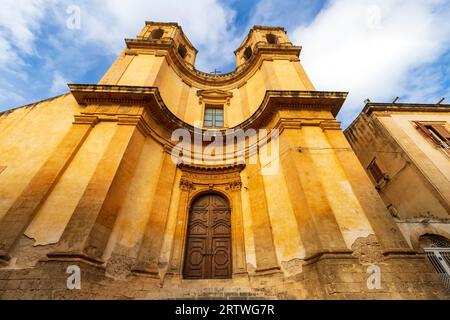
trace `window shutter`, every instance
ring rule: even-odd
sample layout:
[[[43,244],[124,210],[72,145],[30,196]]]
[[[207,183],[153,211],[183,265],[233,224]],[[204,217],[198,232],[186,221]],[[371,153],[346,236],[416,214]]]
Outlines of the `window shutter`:
[[[374,159],[370,165],[369,165],[368,169],[369,171],[376,183],[378,183],[384,178],[384,174],[383,173],[377,164],[375,160]]]
[[[450,142],[450,132],[446,129],[444,125],[443,124],[441,125],[432,125],[433,129],[445,140],[448,142]]]
[[[417,129],[426,137],[432,140],[435,144],[439,145],[442,143],[434,136],[433,135],[426,127],[423,123],[419,122],[415,122],[416,126],[417,124]]]

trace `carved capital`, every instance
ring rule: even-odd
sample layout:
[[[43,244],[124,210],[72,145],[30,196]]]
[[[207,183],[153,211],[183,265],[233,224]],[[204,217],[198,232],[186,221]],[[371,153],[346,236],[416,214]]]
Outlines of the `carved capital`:
[[[123,117],[119,116],[118,119],[118,125],[125,125],[136,126],[140,125],[141,121],[141,117]]]
[[[75,115],[73,124],[89,125],[94,126],[99,122],[99,118],[98,116],[88,115]]]
[[[240,191],[242,187],[242,182],[240,180],[237,180],[230,182],[229,187],[232,191]]]
[[[320,124],[320,126],[322,130],[341,130],[341,122],[330,120],[326,121],[322,121]]]
[[[186,179],[182,178],[180,182],[180,189],[183,191],[189,191],[194,190],[194,184],[190,181]]]

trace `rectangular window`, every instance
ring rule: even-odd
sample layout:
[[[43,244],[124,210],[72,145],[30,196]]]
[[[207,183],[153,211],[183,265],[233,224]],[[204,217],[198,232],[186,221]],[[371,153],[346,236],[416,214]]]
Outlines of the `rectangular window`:
[[[376,183],[378,183],[382,181],[384,177],[384,175],[383,173],[376,162],[375,158],[370,164],[368,167],[368,170]]]
[[[415,122],[417,126],[418,130],[420,130],[423,135],[428,138],[432,141],[438,146],[445,148],[450,148],[450,133],[447,129],[444,122]]]
[[[450,132],[446,126],[446,122],[415,122],[417,128],[422,134],[426,138],[430,141],[437,147],[441,149],[446,155],[450,157]]]
[[[204,127],[220,128],[224,127],[224,111],[223,106],[215,105],[206,105],[205,107],[204,122]]]

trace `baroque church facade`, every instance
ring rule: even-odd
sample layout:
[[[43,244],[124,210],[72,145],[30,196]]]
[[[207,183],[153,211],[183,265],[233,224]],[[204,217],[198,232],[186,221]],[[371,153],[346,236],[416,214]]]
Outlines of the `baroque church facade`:
[[[0,299],[181,299],[185,298],[250,299],[446,299],[450,296],[424,255],[406,241],[346,139],[336,118],[348,93],[317,91],[300,63],[301,47],[292,44],[283,28],[255,26],[236,51],[236,70],[227,74],[208,74],[195,69],[196,51],[178,24],[148,22],[136,39],[127,39],[125,49],[98,84],[70,84],[70,93],[0,114]],[[67,285],[71,270],[80,271],[80,284],[76,289]]]

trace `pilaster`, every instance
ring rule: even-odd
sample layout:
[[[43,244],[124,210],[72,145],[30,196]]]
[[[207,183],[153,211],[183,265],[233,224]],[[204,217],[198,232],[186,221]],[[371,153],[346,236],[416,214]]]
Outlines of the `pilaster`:
[[[325,252],[350,252],[346,245],[333,211],[329,204],[324,188],[316,171],[314,163],[309,154],[302,151],[298,148],[304,144],[304,133],[301,127],[293,129],[289,128],[282,133],[280,137],[283,155],[281,161],[286,182],[288,186],[289,194],[297,221],[299,232],[305,247],[307,259],[318,254]]]
[[[334,154],[338,158],[350,182],[356,197],[362,200],[360,204],[383,249],[384,253],[397,252],[408,252],[412,251],[392,218],[389,214],[386,208],[365,171],[342,132],[336,125],[329,123],[322,123],[321,126],[330,144],[336,150],[340,150]]]
[[[86,139],[98,120],[96,116],[75,116],[75,120],[68,132],[44,164],[32,179],[24,191],[17,199],[0,222],[0,260],[8,261],[10,258],[9,253],[16,241],[23,233],[62,175]]]
[[[163,162],[160,171],[156,191],[156,195],[153,199],[150,215],[147,223],[143,239],[134,271],[148,274],[156,276],[159,274],[158,264],[167,223],[173,187],[175,179],[177,168],[171,157],[170,151],[165,147]]]
[[[177,276],[182,276],[183,259],[183,255],[184,243],[186,238],[188,218],[189,214],[189,200],[190,194],[193,190],[193,184],[183,178],[180,182],[180,189],[181,189],[178,208],[178,212],[176,221],[176,225],[172,248],[171,256],[168,269],[167,274]]]
[[[254,237],[256,245],[255,249],[257,268],[256,273],[271,272],[276,272],[280,270],[280,267],[277,258],[273,237],[266,196],[259,160],[256,164],[247,164],[248,180],[248,185],[252,222]]]
[[[139,128],[139,117],[119,117],[118,127],[94,173],[63,234],[56,249],[47,256],[54,259],[63,258],[79,258],[95,262],[102,263],[101,257],[105,248],[125,196],[143,146],[145,138]]]
[[[242,204],[241,193],[242,183],[239,181],[235,181],[230,184],[232,207],[231,217],[232,227],[232,238],[233,266],[233,274],[236,275],[243,274],[247,274],[244,231],[243,220]]]

